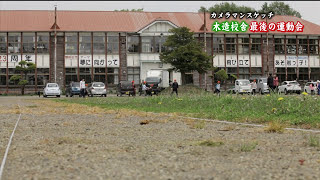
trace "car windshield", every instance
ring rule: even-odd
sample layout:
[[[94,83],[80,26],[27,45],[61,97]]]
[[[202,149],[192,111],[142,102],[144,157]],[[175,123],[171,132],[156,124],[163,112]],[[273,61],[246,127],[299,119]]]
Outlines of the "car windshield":
[[[56,84],[48,84],[47,88],[48,87],[58,87],[58,85]]]
[[[94,82],[93,87],[104,87],[105,86],[104,83],[95,83]]]
[[[158,77],[147,77],[146,80],[146,82],[160,82],[160,78]]]
[[[267,83],[267,79],[265,78],[263,79],[261,79],[263,83]]]
[[[73,87],[80,87],[80,82],[74,82],[70,85]]]
[[[289,84],[294,85],[298,85],[298,82],[289,82]]]
[[[245,86],[250,84],[250,81],[239,81],[239,85],[244,85]]]

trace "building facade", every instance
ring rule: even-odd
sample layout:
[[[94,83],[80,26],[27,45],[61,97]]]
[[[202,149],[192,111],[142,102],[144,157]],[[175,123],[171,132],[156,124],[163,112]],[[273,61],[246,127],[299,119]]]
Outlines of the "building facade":
[[[122,80],[134,80],[137,85],[146,78],[147,71],[156,69],[167,70],[172,66],[160,62],[159,54],[163,49],[163,44],[169,35],[169,29],[185,26],[195,33],[195,37],[206,44],[206,52],[213,56],[212,60],[213,66],[226,70],[231,79],[233,74],[240,78],[250,79],[271,74],[277,74],[280,81],[291,80],[307,81],[320,79],[319,47],[320,43],[320,26],[292,16],[274,16],[273,21],[301,21],[305,27],[303,32],[237,33],[212,32],[210,29],[214,20],[210,19],[210,14],[206,14],[206,34],[203,29],[204,15],[200,13],[115,12],[77,11],[17,11],[0,11],[0,93],[19,93],[19,86],[9,80],[11,76],[19,74],[15,68],[21,60],[36,63],[37,69],[27,75],[29,82],[27,86],[27,92],[36,92],[42,89],[47,82],[58,82],[63,88],[72,81],[79,81],[84,78],[88,82],[98,81],[105,82],[108,88],[113,88]],[[187,77],[187,83],[192,83],[203,88],[212,89],[214,81],[212,72],[200,75],[196,72],[188,72]],[[176,79],[181,85],[181,76],[179,72],[169,72],[169,80]]]

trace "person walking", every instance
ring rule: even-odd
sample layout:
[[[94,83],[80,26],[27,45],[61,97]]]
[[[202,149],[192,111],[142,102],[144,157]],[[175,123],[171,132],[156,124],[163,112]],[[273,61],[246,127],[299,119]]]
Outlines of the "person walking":
[[[278,77],[275,75],[274,74],[273,85],[274,90],[278,91],[276,90],[278,90],[279,82]]]
[[[142,92],[144,95],[145,97],[147,94],[147,90],[146,81],[144,81],[144,83],[142,85]]]
[[[311,94],[312,95],[316,94],[314,92],[314,84],[312,83],[311,82],[309,86]],[[317,88],[317,87],[316,86],[316,88]]]
[[[255,78],[251,84],[252,94],[253,95],[257,94],[256,93],[257,85],[256,80]]]
[[[320,81],[316,81],[319,83],[317,83],[318,95],[320,95]]]
[[[220,87],[221,89],[220,81],[218,81],[215,87],[215,93],[219,94],[220,96]]]
[[[83,78],[80,82],[80,96],[84,98],[85,98],[85,81]]]
[[[176,96],[178,96],[178,90],[179,86],[177,82],[176,83],[176,79],[174,79],[174,82],[172,84],[172,90],[171,95],[175,92],[176,92]]]
[[[273,88],[273,78],[271,74],[269,74],[269,77],[267,79],[267,84],[269,88],[270,93],[272,90],[274,93]]]

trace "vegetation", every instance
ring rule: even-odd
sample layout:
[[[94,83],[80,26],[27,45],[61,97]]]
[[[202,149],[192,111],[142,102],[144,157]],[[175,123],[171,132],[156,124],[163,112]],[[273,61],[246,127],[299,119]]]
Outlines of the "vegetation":
[[[169,89],[158,96],[146,97],[139,98],[127,97],[90,98],[86,99],[82,98],[75,98],[56,100],[61,102],[76,103],[92,106],[96,106],[111,110],[123,109],[136,110],[143,112],[156,112],[173,113],[184,116],[222,120],[238,122],[246,122],[267,124],[270,122],[276,121],[286,126],[299,126],[310,125],[310,127],[320,128],[320,108],[319,97],[307,95],[291,96],[283,96],[276,94],[260,96],[240,95],[230,95],[222,94],[220,98],[211,92],[207,92],[191,86],[181,86],[179,89],[179,97],[168,95],[170,94]]]
[[[207,140],[199,142],[199,145],[202,146],[203,146],[215,147],[220,146],[225,144],[221,141],[214,141],[210,140]]]
[[[257,142],[253,142],[251,143],[242,143],[240,146],[240,151],[243,152],[249,152],[255,149],[258,144]]]
[[[260,10],[257,10],[248,6],[240,6],[236,4],[232,3],[225,2],[218,4],[216,4],[210,8],[206,8],[202,6],[201,6],[198,12],[205,12],[203,11],[210,12],[218,12],[216,13],[225,12],[231,12],[229,13],[236,12],[244,12],[244,13],[248,12],[252,12],[256,11],[260,13],[269,13],[270,11],[274,12],[275,15],[290,15],[295,16],[300,18],[302,17],[300,13],[292,8],[287,4],[283,2],[273,2],[269,4],[266,2],[263,4]]]
[[[217,4],[209,8],[208,9],[202,6],[200,8],[198,11],[199,12],[205,12],[203,11],[212,12],[228,12],[226,11],[233,12],[254,12],[255,10],[256,9],[246,6],[240,6],[234,3],[224,2],[223,3]]]
[[[271,133],[283,133],[285,128],[286,127],[282,124],[276,121],[272,121],[271,123],[270,121],[268,125],[265,129],[265,131]]]
[[[309,138],[309,145],[312,147],[320,147],[320,138],[319,137],[314,135],[310,135]]]
[[[19,66],[16,66],[16,71],[20,72],[24,74],[24,76],[18,75],[13,75],[10,79],[10,81],[18,82],[18,86],[19,84],[21,87],[21,94],[24,95],[25,84],[26,85],[28,84],[27,75],[30,72],[36,69],[36,65],[33,63],[24,61],[20,61],[19,64]]]
[[[145,10],[143,8],[139,8],[137,9],[130,9],[132,10],[127,9],[115,10],[113,11],[123,11],[128,12],[126,11],[137,12],[142,12]]]
[[[176,71],[181,72],[182,80],[182,84],[185,84],[185,72],[196,71],[200,74],[204,73],[210,69],[212,65],[211,62],[212,56],[207,55],[203,50],[203,44],[194,38],[194,33],[189,31],[191,30],[186,27],[177,28],[171,29],[168,31],[173,34],[169,36],[166,41],[163,45],[165,50],[160,53],[160,59],[163,63],[167,63],[173,66],[172,70]]]

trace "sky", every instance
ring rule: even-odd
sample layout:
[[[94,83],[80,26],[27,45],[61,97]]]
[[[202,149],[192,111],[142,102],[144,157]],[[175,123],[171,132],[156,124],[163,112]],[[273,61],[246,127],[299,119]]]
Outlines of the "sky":
[[[155,12],[197,12],[201,6],[208,7],[224,2],[234,3],[238,5],[243,5],[251,7],[256,9],[260,9],[262,5],[265,1],[0,1],[0,10],[53,10],[56,3],[58,10],[71,10],[94,11],[112,11],[116,9],[135,9],[142,8],[146,11]],[[285,3],[291,5],[289,6],[298,11],[302,16],[302,18],[313,23],[320,25],[320,17],[317,12],[320,10],[320,1],[285,1]],[[268,1],[268,3],[272,3],[274,1]]]

